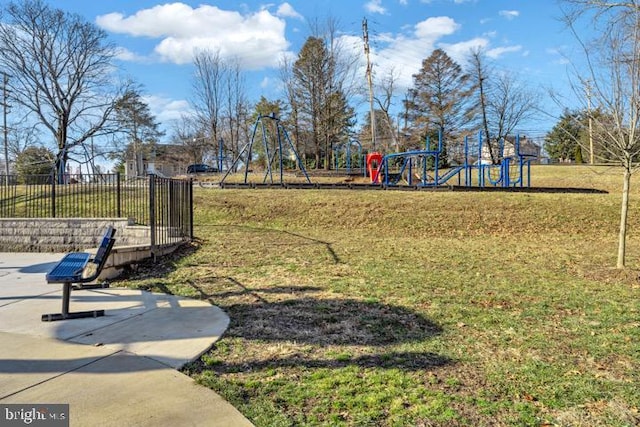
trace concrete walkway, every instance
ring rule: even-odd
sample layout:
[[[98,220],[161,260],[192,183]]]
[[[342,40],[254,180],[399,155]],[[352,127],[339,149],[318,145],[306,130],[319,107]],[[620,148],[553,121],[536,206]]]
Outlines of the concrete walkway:
[[[104,317],[41,322],[41,314],[61,312],[62,285],[46,284],[45,275],[63,254],[19,253],[0,253],[0,404],[46,404],[58,403],[69,404],[70,426],[157,426],[161,425],[192,426],[251,426],[247,419],[217,394],[176,370],[208,350],[226,329],[229,319],[223,311],[207,303],[168,295],[114,288],[76,291],[71,292],[70,311],[105,309]]]

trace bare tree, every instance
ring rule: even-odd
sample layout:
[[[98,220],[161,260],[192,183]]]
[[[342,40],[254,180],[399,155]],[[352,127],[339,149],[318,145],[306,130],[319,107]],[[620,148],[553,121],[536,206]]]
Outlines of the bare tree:
[[[289,132],[293,138],[295,149],[302,157],[303,164],[306,164],[307,160],[307,150],[304,144],[304,138],[302,138],[300,110],[295,92],[293,73],[293,63],[285,57],[281,60],[280,69],[280,78],[282,82],[285,93],[285,98],[288,102],[290,107],[288,116],[284,121],[291,126],[293,132]]]
[[[9,85],[14,101],[35,115],[39,123],[51,133],[57,145],[56,167],[59,173],[64,173],[69,152],[87,142],[90,138],[112,132],[110,120],[115,100],[120,96],[119,89],[112,86],[114,80],[112,63],[115,53],[115,47],[106,41],[106,33],[91,23],[84,21],[81,17],[52,8],[41,0],[24,0],[6,5],[2,11],[3,15],[0,24],[0,68],[11,76]]]
[[[382,115],[382,139],[384,142],[384,136],[389,135],[391,145],[395,148],[396,151],[399,151],[399,144],[397,136],[397,126],[394,120],[391,116],[390,111],[395,94],[397,77],[394,69],[392,68],[378,81],[376,87],[378,95],[374,97],[374,101],[377,103],[379,111]],[[375,129],[379,129],[378,124],[379,121],[376,117]]]
[[[472,70],[472,74],[477,89],[478,105],[482,132],[490,153],[492,163],[497,164],[499,160],[498,148],[500,141],[505,139],[515,131],[517,127],[527,120],[533,118],[538,111],[539,96],[527,88],[514,74],[503,72],[497,72],[490,67],[483,52],[479,50],[473,50],[470,56],[470,62]]]
[[[30,114],[17,104],[14,108],[12,104],[10,109],[12,121],[7,126],[8,152],[8,157],[15,160],[20,153],[30,146],[37,145],[41,136],[35,123],[31,119]]]
[[[184,147],[184,151],[192,163],[197,164],[203,163],[206,155],[210,149],[210,145],[203,129],[197,118],[191,115],[183,114],[179,119],[173,122],[171,133],[171,139],[174,144]]]
[[[224,152],[226,151],[226,165],[230,166],[239,154],[241,149],[242,142],[248,139],[249,104],[246,93],[245,82],[245,78],[241,71],[239,61],[234,61],[227,66],[224,82],[224,97],[223,120],[224,130],[219,140],[220,145],[218,155],[218,164],[221,170],[223,168],[225,156]]]
[[[593,144],[622,166],[623,180],[616,268],[625,268],[627,225],[631,177],[636,167],[640,149],[640,52],[640,3],[636,1],[564,0],[567,7],[565,11],[565,21],[581,45],[587,64],[585,70],[577,70],[574,88],[578,99],[582,99],[585,104],[584,108],[593,126]],[[589,19],[595,30],[589,33],[594,37],[588,40],[579,34],[576,25],[580,19]],[[585,96],[586,88],[589,88],[589,96]]]
[[[192,103],[198,118],[202,125],[206,130],[206,135],[209,139],[209,144],[212,149],[216,148],[220,137],[220,133],[223,98],[223,82],[226,65],[219,51],[203,50],[195,53],[194,60],[195,74],[193,83],[194,97]]]
[[[134,168],[135,176],[139,177],[144,175],[143,161],[145,155],[150,156],[154,148],[155,144],[163,134],[158,125],[148,106],[142,99],[141,93],[139,89],[132,88],[126,92],[116,103],[115,108],[115,120],[119,123],[120,131],[125,135],[127,142],[127,147],[118,153],[121,161],[126,161],[126,156],[131,154],[134,160]]]
[[[488,101],[487,108],[490,127],[493,131],[494,147],[508,136],[513,134],[517,127],[528,120],[533,118],[538,112],[539,100],[539,96],[528,88],[512,74],[506,73],[500,73],[492,82],[491,96]]]
[[[249,106],[246,93],[245,80],[238,61],[234,59],[229,60],[222,57],[219,51],[204,50],[197,53],[194,58],[195,74],[193,83],[194,95],[192,103],[195,114],[202,128],[203,136],[208,142],[212,157],[216,157],[218,166],[222,166],[222,158],[227,157],[227,164],[231,164],[234,157],[239,155],[241,140],[246,138]]]
[[[492,143],[491,134],[489,128],[487,92],[488,92],[488,80],[490,73],[487,66],[483,52],[479,49],[471,50],[470,59],[470,63],[472,70],[472,75],[475,81],[478,92],[478,108],[480,109],[481,123],[481,129],[488,148],[492,163],[497,163],[497,157],[494,152],[495,151]]]
[[[357,93],[356,76],[357,57],[349,54],[343,40],[339,35],[337,20],[330,18],[325,22],[312,21],[310,25],[312,35],[307,38],[295,61],[291,65],[285,61],[281,70],[281,77],[287,88],[287,97],[291,104],[291,116],[293,120],[297,146],[305,148],[304,156],[309,155],[315,157],[315,167],[329,169],[334,146],[348,139],[355,114],[350,106],[351,98]]]

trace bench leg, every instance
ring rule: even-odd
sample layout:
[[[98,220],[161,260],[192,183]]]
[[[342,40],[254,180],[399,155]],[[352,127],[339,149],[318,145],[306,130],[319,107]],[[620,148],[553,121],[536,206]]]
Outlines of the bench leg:
[[[52,314],[43,314],[40,321],[54,321],[70,319],[93,317],[97,317],[104,316],[104,310],[98,310],[78,312],[69,313],[69,306],[71,289],[72,283],[63,283],[62,309],[62,313]]]
[[[71,283],[64,283],[63,286],[62,307],[62,314],[65,319],[68,316],[69,312],[70,295],[71,289]]]

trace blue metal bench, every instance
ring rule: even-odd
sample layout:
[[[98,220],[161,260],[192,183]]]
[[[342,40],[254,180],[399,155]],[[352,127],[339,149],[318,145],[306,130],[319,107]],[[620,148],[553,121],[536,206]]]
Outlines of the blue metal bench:
[[[115,229],[110,226],[106,230],[95,256],[92,259],[90,253],[80,252],[67,253],[53,268],[46,276],[47,283],[63,283],[62,312],[54,314],[43,314],[41,321],[53,321],[78,318],[104,316],[104,310],[99,310],[76,312],[69,312],[70,293],[74,284],[82,284],[94,281],[100,274],[115,242]],[[94,287],[96,286],[81,286],[83,288]]]

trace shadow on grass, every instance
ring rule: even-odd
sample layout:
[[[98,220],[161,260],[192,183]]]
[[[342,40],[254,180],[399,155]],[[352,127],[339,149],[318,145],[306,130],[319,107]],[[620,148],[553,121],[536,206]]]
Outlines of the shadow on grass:
[[[335,264],[339,264],[343,263],[342,261],[333,248],[332,243],[297,233],[279,229],[264,227],[257,227],[253,226],[232,224],[233,225],[203,224],[198,224],[198,227],[205,228],[230,228],[252,232],[266,235],[271,233],[285,235],[301,241],[311,245],[317,245],[325,248]]]
[[[420,343],[442,333],[442,328],[434,322],[422,315],[406,308],[373,301],[366,301],[347,298],[328,298],[317,292],[320,288],[308,287],[280,287],[264,289],[251,289],[232,279],[225,278],[240,288],[236,291],[207,293],[203,287],[191,284],[201,297],[221,306],[231,318],[231,324],[224,337],[246,340],[248,348],[241,350],[249,356],[240,361],[220,361],[213,366],[206,366],[201,362],[187,369],[199,371],[212,369],[219,373],[233,373],[280,368],[339,368],[348,367],[401,369],[411,371],[429,369],[453,363],[451,359],[434,353],[414,351],[402,352],[390,346],[413,342]],[[276,342],[301,348],[310,345],[316,348],[310,353],[304,350],[285,356],[271,356],[266,352],[266,358],[260,358],[261,348],[269,348]],[[251,295],[250,301],[245,300],[235,303],[224,298],[240,296]],[[274,295],[277,301],[266,300]]]
[[[254,303],[229,305],[225,309],[232,319],[232,324],[227,334],[228,336],[261,341],[289,341],[298,343],[323,345],[366,346],[383,346],[427,339],[441,333],[441,328],[430,320],[405,308],[372,302],[368,302],[351,299],[332,299],[305,297],[273,302],[261,301]]]
[[[427,370],[447,365],[453,363],[449,358],[429,352],[389,352],[380,354],[370,354],[353,357],[345,354],[335,358],[314,359],[297,356],[282,358],[253,361],[249,363],[232,363],[224,362],[216,364],[213,369],[219,374],[228,374],[271,369],[276,368],[298,368],[303,367],[307,369],[337,369],[355,366],[362,368],[398,369],[406,371],[412,371]]]
[[[430,369],[453,363],[451,359],[431,352],[409,351],[403,352],[391,347],[407,343],[421,343],[442,333],[441,327],[423,315],[407,308],[378,302],[323,295],[323,288],[311,286],[283,286],[259,288],[249,287],[232,277],[198,277],[198,282],[187,281],[200,298],[219,306],[230,316],[231,324],[224,337],[241,339],[245,343],[238,349],[242,360],[227,360],[208,367],[203,358],[186,369],[193,372],[212,369],[219,373],[264,370],[278,367],[291,368],[338,368],[350,366],[413,370]],[[186,247],[179,253],[169,257],[165,266],[148,265],[150,271],[142,270],[142,276],[162,276],[175,269],[175,259],[195,252],[199,246]],[[324,246],[335,264],[342,262],[329,243],[288,232],[283,232],[301,241]],[[273,346],[274,342],[301,349],[285,355],[274,356],[264,349]],[[171,289],[156,282],[155,289],[171,294]],[[310,353],[302,349],[306,346],[314,346]]]

